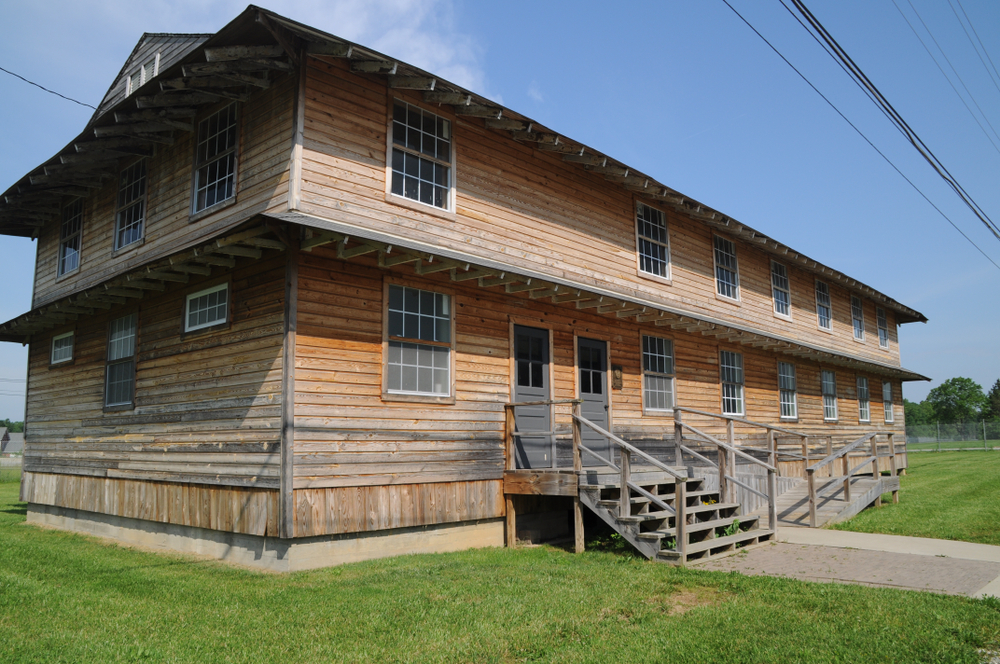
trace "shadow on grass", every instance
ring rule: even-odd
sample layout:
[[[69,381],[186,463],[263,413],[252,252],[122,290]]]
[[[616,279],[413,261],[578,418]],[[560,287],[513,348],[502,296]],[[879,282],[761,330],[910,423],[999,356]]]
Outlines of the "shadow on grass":
[[[23,506],[12,506],[5,509],[0,509],[0,513],[10,514],[22,516],[26,516],[27,512],[27,507],[24,503]]]

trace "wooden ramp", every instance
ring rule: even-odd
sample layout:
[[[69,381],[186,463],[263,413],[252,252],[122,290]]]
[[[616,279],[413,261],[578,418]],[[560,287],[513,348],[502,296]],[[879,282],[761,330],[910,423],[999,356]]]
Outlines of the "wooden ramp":
[[[851,477],[850,501],[844,500],[843,477],[834,477],[818,481],[817,489],[821,491],[832,483],[838,485],[817,500],[817,527],[849,519],[878,500],[884,491],[882,480],[860,477]],[[800,480],[793,488],[781,494],[776,500],[779,526],[791,526],[810,527],[808,489],[807,480]],[[751,513],[760,517],[766,517],[766,506],[763,513],[759,510]]]

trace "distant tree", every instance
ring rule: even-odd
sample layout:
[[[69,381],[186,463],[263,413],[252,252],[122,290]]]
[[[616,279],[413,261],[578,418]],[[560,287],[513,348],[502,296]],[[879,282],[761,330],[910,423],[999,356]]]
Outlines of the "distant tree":
[[[998,379],[990,390],[987,396],[987,404],[983,411],[982,415],[983,419],[994,421],[1000,421],[1000,379]]]
[[[932,424],[937,422],[932,406],[925,400],[920,402],[913,402],[903,399],[905,421],[907,425],[911,425]]]
[[[938,422],[946,423],[970,421],[978,419],[988,402],[981,386],[969,378],[961,377],[955,377],[947,380],[929,392],[927,400],[933,408],[934,414]]]
[[[6,427],[10,433],[19,433],[23,432],[24,427],[24,423],[19,421],[17,422],[13,422],[8,419],[2,419],[0,422],[0,428]]]

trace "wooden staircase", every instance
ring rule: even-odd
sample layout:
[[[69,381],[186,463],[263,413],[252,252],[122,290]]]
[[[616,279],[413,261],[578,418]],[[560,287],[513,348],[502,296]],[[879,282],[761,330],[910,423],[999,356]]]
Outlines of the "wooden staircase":
[[[695,560],[730,554],[741,548],[773,539],[774,531],[760,527],[761,516],[742,514],[739,503],[721,501],[718,491],[704,490],[702,478],[688,478],[682,481],[670,474],[651,467],[632,469],[630,483],[642,490],[628,489],[628,515],[624,514],[621,484],[618,473],[586,470],[579,480],[579,501],[598,516],[647,558],[667,563],[682,564]],[[677,519],[678,493],[684,502],[684,520],[678,536]],[[683,477],[685,469],[673,469]]]

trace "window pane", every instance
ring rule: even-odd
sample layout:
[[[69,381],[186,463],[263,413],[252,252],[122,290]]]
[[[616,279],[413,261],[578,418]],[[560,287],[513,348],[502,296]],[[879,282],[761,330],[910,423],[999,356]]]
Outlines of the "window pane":
[[[198,142],[197,146],[194,212],[198,212],[233,197],[235,193],[236,149],[238,133],[236,103],[229,105],[200,122],[198,126]]]
[[[714,251],[716,267],[717,290],[718,294],[728,298],[739,299],[737,264],[735,252],[735,245],[730,241],[719,236],[714,236]]]
[[[393,144],[400,147],[394,148],[392,164],[392,193],[427,204],[443,208],[447,207],[447,189],[449,185],[449,167],[447,163],[451,160],[450,122],[434,114],[396,99],[393,115]]]
[[[407,392],[434,395],[446,395],[450,393],[450,348],[391,341],[387,344],[389,348],[387,384],[390,392]]]

